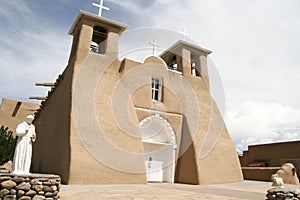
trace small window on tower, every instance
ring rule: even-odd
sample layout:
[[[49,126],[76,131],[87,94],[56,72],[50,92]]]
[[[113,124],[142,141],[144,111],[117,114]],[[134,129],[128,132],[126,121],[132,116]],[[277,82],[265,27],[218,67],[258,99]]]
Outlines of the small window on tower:
[[[91,43],[90,51],[95,53],[104,54],[106,49],[106,46],[107,32],[104,28],[97,26],[95,26],[93,31],[93,35]]]
[[[152,78],[152,100],[159,101],[161,101],[162,91],[162,78],[159,78],[155,77],[157,78]]]

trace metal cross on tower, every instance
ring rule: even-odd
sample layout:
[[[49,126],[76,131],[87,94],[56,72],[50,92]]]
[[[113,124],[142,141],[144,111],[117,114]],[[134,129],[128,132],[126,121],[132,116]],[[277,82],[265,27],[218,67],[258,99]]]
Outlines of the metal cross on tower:
[[[102,14],[102,11],[103,9],[108,10],[110,10],[110,8],[106,7],[103,5],[104,1],[105,0],[100,0],[100,4],[92,3],[92,5],[98,7],[99,9],[98,17],[99,15],[101,18]]]
[[[183,39],[185,42],[186,38],[186,37],[190,36],[190,35],[186,33],[186,29],[184,28],[183,27],[183,32],[181,32],[179,33],[183,35]]]
[[[156,55],[156,51],[157,47],[161,47],[160,46],[157,42],[155,38],[154,37],[153,41],[149,41],[149,44],[153,46],[153,55]]]

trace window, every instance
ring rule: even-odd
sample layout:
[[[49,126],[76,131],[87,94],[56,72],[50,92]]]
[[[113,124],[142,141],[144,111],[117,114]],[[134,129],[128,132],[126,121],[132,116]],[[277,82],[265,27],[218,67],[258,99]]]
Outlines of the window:
[[[162,79],[160,78],[152,78],[152,100],[161,101],[162,89]]]
[[[93,35],[90,48],[90,51],[95,53],[104,54],[105,52],[106,46],[107,32],[104,28],[97,26],[95,26],[93,31]]]

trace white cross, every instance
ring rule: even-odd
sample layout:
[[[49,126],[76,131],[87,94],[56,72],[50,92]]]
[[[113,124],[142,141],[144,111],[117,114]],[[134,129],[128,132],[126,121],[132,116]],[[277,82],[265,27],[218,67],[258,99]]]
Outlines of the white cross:
[[[156,51],[157,47],[161,47],[160,46],[157,42],[155,38],[154,37],[153,41],[149,41],[149,44],[153,46],[153,55],[156,55]]]
[[[92,3],[92,5],[98,7],[99,9],[98,17],[99,15],[101,18],[102,14],[102,11],[103,9],[108,10],[110,10],[110,8],[103,6],[104,0],[100,0],[100,4]]]
[[[183,35],[183,40],[186,40],[186,36],[190,36],[190,35],[186,33],[186,29],[184,28],[183,27],[183,32],[181,32],[179,33]]]

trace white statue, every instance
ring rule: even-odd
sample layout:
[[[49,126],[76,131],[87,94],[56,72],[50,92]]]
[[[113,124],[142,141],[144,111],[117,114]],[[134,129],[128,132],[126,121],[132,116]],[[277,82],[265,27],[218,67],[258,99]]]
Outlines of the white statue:
[[[35,130],[35,126],[32,123],[32,122],[34,118],[31,114],[26,117],[26,120],[18,125],[16,130],[16,134],[18,138],[14,154],[14,156],[12,168],[12,173],[15,174],[29,174],[30,167],[31,163],[32,151],[32,142],[35,142],[36,136]]]

